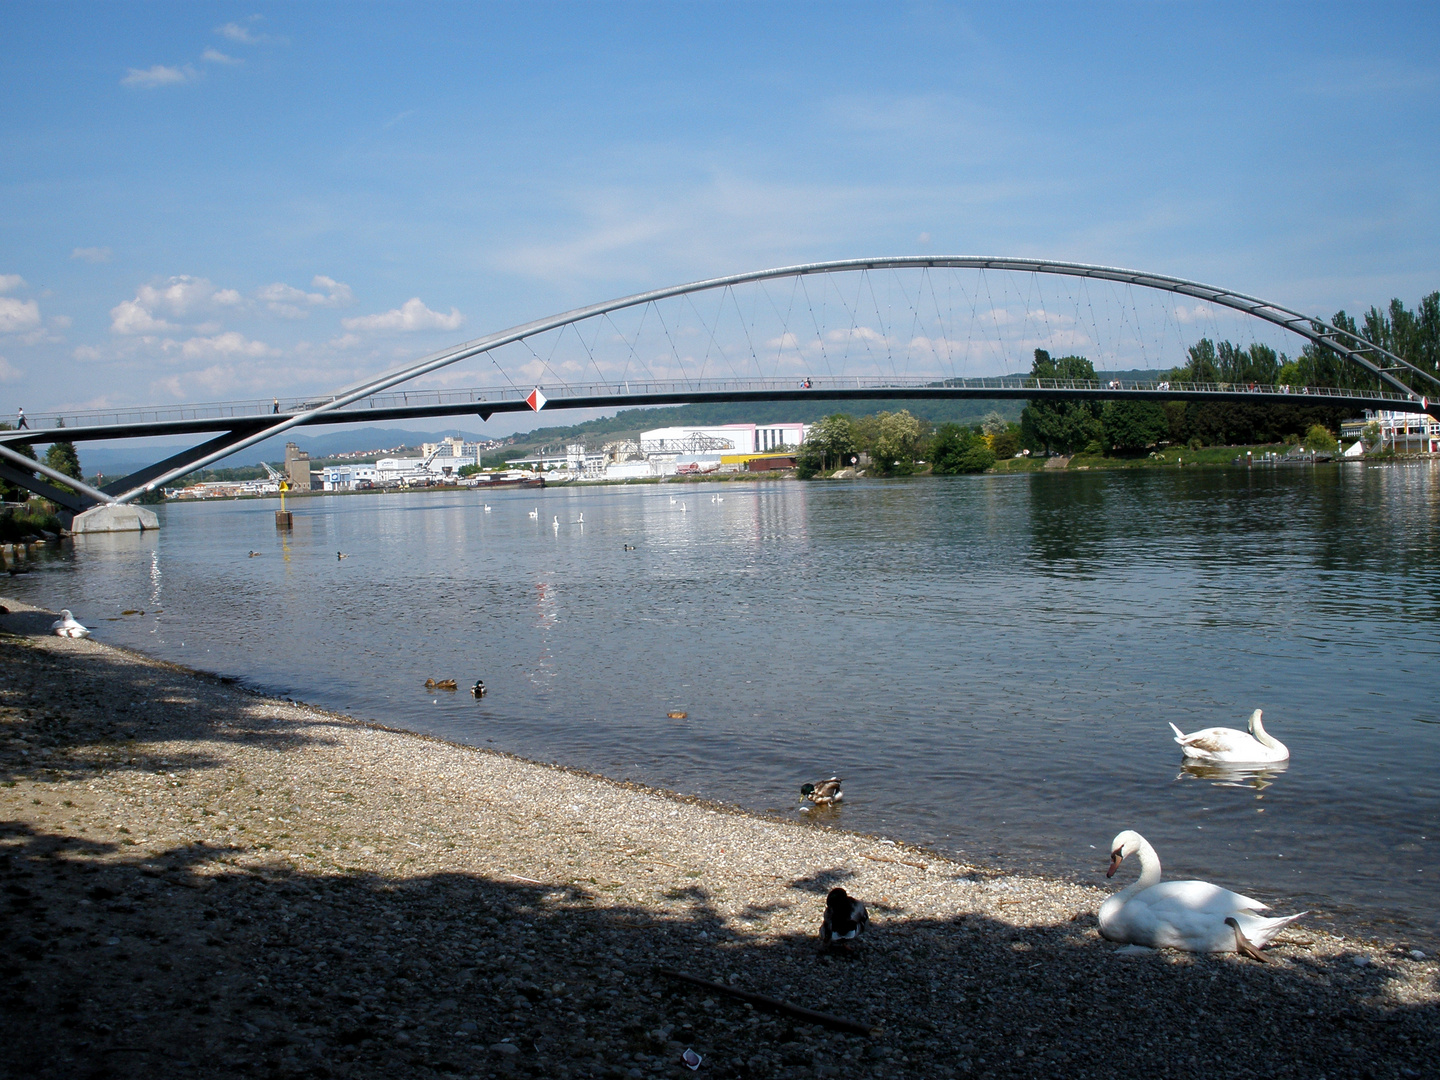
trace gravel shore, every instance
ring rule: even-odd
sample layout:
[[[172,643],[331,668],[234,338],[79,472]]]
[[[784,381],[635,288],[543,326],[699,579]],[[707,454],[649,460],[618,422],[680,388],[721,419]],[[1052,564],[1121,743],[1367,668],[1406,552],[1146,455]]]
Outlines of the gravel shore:
[[[1438,964],[1401,943],[1292,926],[1265,965],[1234,956],[1120,952],[1095,932],[1100,889],[962,864],[876,838],[768,819],[647,789],[371,725],[245,691],[222,680],[95,643],[44,636],[53,616],[7,600],[0,621],[0,1027],[3,1075],[39,1078],[166,1076],[471,1077],[689,1077],[682,1053],[695,1050],[701,1077],[1434,1077],[1440,1055]],[[869,904],[873,925],[853,957],[821,956],[816,937],[827,891],[838,883]],[[661,974],[665,967],[879,1027],[870,1038],[806,1023]]]

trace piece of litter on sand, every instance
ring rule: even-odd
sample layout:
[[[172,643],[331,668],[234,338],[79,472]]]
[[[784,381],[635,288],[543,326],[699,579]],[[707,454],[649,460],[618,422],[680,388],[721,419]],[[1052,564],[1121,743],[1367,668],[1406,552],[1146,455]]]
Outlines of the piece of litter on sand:
[[[511,879],[530,884],[541,885],[543,882],[526,877],[514,874],[508,875]]]
[[[686,1066],[693,1071],[698,1070],[704,1058],[692,1049],[687,1048],[682,1055],[682,1060]]]

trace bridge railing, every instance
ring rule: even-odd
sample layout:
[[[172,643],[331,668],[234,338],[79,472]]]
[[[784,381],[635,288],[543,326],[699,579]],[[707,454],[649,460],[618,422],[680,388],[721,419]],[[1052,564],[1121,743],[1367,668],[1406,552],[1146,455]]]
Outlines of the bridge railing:
[[[1388,391],[1248,383],[1115,380],[1066,380],[1011,376],[958,379],[935,375],[894,377],[845,375],[802,378],[632,379],[609,382],[540,384],[543,392],[551,402],[579,399],[775,392],[784,390],[822,392],[881,390],[1003,390],[1012,394],[1022,390],[1118,391],[1151,397],[1166,394],[1253,394],[1270,397],[1357,398],[1418,406],[1419,397]],[[79,427],[143,424],[216,419],[262,419],[272,415],[286,416],[308,411],[335,399],[330,396],[294,397],[38,414],[31,418],[36,427]],[[475,404],[477,413],[486,404],[523,402],[533,387],[506,386],[448,389],[438,388],[389,391],[364,398],[341,410],[361,418],[368,412],[400,408]]]

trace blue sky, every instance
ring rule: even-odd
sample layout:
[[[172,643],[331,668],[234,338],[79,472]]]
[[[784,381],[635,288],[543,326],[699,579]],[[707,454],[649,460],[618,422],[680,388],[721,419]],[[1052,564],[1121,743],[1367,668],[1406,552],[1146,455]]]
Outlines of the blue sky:
[[[925,253],[1023,255],[1122,265],[1215,282],[1323,315],[1440,289],[1437,136],[1440,132],[1440,38],[1433,6],[773,4],[9,4],[0,19],[0,412],[299,394],[328,389],[458,341],[580,304],[693,278],[826,258]]]

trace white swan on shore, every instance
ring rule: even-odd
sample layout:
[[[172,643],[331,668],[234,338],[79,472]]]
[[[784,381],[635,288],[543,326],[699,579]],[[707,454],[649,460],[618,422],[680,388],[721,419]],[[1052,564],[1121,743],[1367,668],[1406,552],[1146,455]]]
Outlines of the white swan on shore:
[[[53,623],[50,630],[57,636],[75,639],[91,637],[90,630],[77,621],[69,609],[61,609],[60,618]]]
[[[1123,859],[1138,852],[1142,872],[1137,881],[1108,898],[1099,908],[1099,933],[1108,940],[1154,948],[1168,947],[1195,952],[1238,952],[1265,961],[1259,950],[1285,926],[1309,912],[1283,917],[1266,917],[1255,913],[1269,910],[1267,904],[1201,880],[1161,882],[1162,868],[1154,848],[1138,833],[1127,829],[1116,836],[1111,847],[1111,863],[1106,877],[1113,876]]]
[[[1176,735],[1175,742],[1181,746],[1184,758],[1219,763],[1260,762],[1276,762],[1288,760],[1290,755],[1287,747],[1264,730],[1261,709],[1254,709],[1248,723],[1249,733],[1227,728],[1209,728],[1186,735],[1174,723],[1169,724]]]

